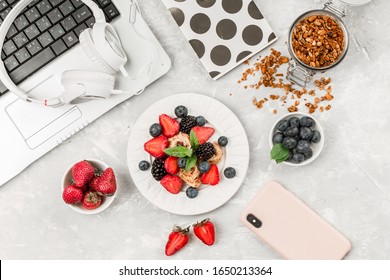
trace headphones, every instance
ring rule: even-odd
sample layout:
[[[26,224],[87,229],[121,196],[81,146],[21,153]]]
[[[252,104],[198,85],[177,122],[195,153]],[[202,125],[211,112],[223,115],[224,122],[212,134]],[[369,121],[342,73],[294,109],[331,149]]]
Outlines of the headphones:
[[[129,77],[124,67],[127,61],[127,56],[121,44],[120,39],[113,26],[106,22],[103,11],[91,0],[80,0],[90,8],[96,21],[92,28],[85,29],[79,36],[80,45],[86,55],[97,67],[101,71],[93,71],[71,70],[66,71],[62,74],[61,83],[65,90],[60,96],[52,99],[42,100],[31,97],[14,83],[8,74],[2,59],[0,65],[0,79],[7,88],[23,100],[52,107],[57,107],[70,103],[78,98],[87,99],[107,99],[111,94],[128,93],[127,92],[114,89],[115,81],[114,74],[121,72],[124,77]],[[32,0],[21,0],[13,8],[4,20],[0,27],[0,46],[3,46],[7,32],[14,21],[19,14]],[[139,11],[138,4],[131,1],[130,23],[135,23],[135,8]],[[149,65],[138,74],[142,74],[146,68],[150,73],[151,57],[150,42],[147,38],[149,53]],[[143,89],[137,93],[141,93]]]

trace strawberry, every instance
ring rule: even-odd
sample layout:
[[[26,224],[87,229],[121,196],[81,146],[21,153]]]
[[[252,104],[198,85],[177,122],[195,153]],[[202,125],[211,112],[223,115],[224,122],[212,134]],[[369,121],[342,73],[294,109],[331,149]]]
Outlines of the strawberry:
[[[96,189],[100,179],[100,176],[96,176],[89,182],[89,186],[90,190],[95,191],[96,191]]]
[[[168,238],[165,249],[165,253],[168,257],[174,254],[181,249],[187,244],[189,239],[188,236],[189,231],[189,227],[183,229],[178,226],[175,226],[173,230],[170,234]]]
[[[213,245],[215,240],[215,233],[214,224],[209,220],[211,219],[206,219],[201,222],[193,225],[193,229],[196,236],[205,244],[209,246]]]
[[[95,171],[94,167],[87,161],[84,160],[77,163],[72,167],[72,174],[74,182],[75,187],[82,187],[85,185],[94,177]]]
[[[212,164],[208,172],[202,175],[201,178],[201,183],[214,186],[214,185],[218,184],[220,179],[219,176],[219,172],[218,167],[214,164]]]
[[[203,144],[207,142],[214,133],[215,131],[213,128],[209,127],[203,127],[197,126],[192,129],[195,133],[198,139],[199,143],[199,144]]]
[[[182,185],[182,180],[177,176],[167,174],[169,175],[164,176],[164,177],[160,182],[161,185],[169,192],[173,194],[176,194],[180,192]]]
[[[91,186],[99,195],[106,196],[112,196],[116,191],[117,187],[115,175],[112,168],[108,167],[103,173],[100,177],[93,182],[93,186]]]
[[[168,140],[165,136],[161,135],[159,136],[154,138],[150,140],[144,144],[144,150],[154,157],[158,158],[162,158],[165,156],[164,149],[166,149],[168,146],[169,145]]]
[[[164,164],[164,166],[167,172],[173,175],[178,173],[179,172],[178,161],[177,163],[178,159],[179,158],[171,156],[167,158]]]
[[[89,191],[84,194],[84,196],[82,202],[83,207],[88,210],[92,210],[97,208],[101,205],[102,199],[102,198],[97,192],[91,191]]]
[[[180,127],[179,123],[176,120],[165,114],[163,114],[159,116],[159,122],[162,128],[162,132],[167,138],[172,137],[179,133]]]
[[[70,204],[76,204],[81,202],[83,197],[83,193],[81,189],[72,185],[68,185],[68,186],[64,188],[62,196],[65,203]]]

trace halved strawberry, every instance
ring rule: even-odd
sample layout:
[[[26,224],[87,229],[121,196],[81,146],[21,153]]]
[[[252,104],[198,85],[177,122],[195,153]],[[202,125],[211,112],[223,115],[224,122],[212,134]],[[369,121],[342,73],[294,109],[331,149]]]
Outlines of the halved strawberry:
[[[173,175],[177,174],[179,172],[178,161],[177,163],[178,158],[177,157],[169,156],[166,160],[164,164],[165,170],[169,173]]]
[[[211,185],[213,186],[219,183],[220,179],[219,176],[219,172],[218,167],[214,164],[212,164],[209,171],[201,176],[201,183],[204,184]]]
[[[180,192],[182,185],[182,180],[177,176],[167,174],[169,175],[164,176],[164,177],[160,182],[161,185],[169,192],[173,194],[176,194]]]
[[[214,133],[215,131],[213,128],[209,127],[201,127],[197,126],[192,129],[195,133],[198,139],[199,143],[199,144],[203,144],[207,142]]]
[[[161,158],[165,156],[164,149],[166,149],[168,146],[169,145],[168,140],[165,136],[161,135],[159,136],[154,138],[150,140],[144,144],[144,150],[154,157],[159,158]]]
[[[172,137],[179,133],[180,127],[179,123],[176,120],[165,114],[163,114],[159,116],[159,122],[162,128],[162,132],[167,138]]]

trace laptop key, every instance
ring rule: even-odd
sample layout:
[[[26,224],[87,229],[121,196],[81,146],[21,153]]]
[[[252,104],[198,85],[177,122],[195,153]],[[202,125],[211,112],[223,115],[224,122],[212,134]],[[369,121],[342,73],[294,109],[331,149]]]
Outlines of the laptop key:
[[[99,0],[96,2],[98,2],[100,7],[105,7],[112,2],[108,0]]]
[[[0,12],[0,17],[4,20],[6,16],[7,16],[11,9],[9,6],[8,8],[7,8],[4,10]]]
[[[90,28],[92,28],[95,22],[95,18],[93,17],[89,19],[86,21],[87,26]]]
[[[113,4],[111,4],[105,8],[104,9],[105,14],[107,15],[110,20],[114,19],[115,17],[119,16],[119,11],[117,10]]]
[[[75,34],[76,32],[77,37],[80,37],[80,34],[86,29],[88,29],[88,26],[84,23],[81,25],[77,26],[74,30]]]
[[[37,9],[35,8],[37,7],[33,7],[29,9],[23,14],[26,16],[30,23],[34,22],[36,20],[40,17],[40,15]]]
[[[65,16],[66,16],[73,12],[75,9],[69,0],[67,0],[67,1],[60,5],[59,7],[61,11],[64,15]]]
[[[61,54],[67,50],[68,49],[64,42],[60,39],[61,40],[56,41],[51,47],[57,56]]]
[[[38,37],[38,40],[43,47],[45,47],[49,45],[54,42],[54,40],[51,36],[48,31],[44,33]]]
[[[36,5],[36,6],[41,14],[43,15],[47,13],[52,7],[48,0],[44,0],[40,2]]]
[[[58,22],[62,19],[63,19],[63,15],[61,13],[58,9],[59,8],[55,8],[54,10],[49,13],[47,14],[49,15],[47,15],[50,20],[52,24],[56,24]]]
[[[39,29],[42,32],[49,28],[50,26],[51,28],[51,24],[49,20],[49,19],[45,16],[36,21],[36,25]]]
[[[55,55],[53,51],[49,48],[47,48],[40,52],[22,65],[23,66],[19,67],[12,72],[10,74],[11,79],[16,83],[20,82],[29,76],[49,62],[55,58]]]
[[[15,53],[15,56],[19,62],[20,63],[22,64],[24,62],[31,57],[31,56],[27,50],[26,48],[23,48],[21,49]]]
[[[13,23],[8,31],[6,36],[8,39],[12,37],[16,34],[18,33],[18,31],[14,24]]]
[[[4,63],[5,66],[8,71],[12,71],[14,69],[19,66],[19,64],[17,60],[14,56],[11,56],[5,60]]]
[[[68,17],[62,21],[61,20],[61,24],[65,30],[65,31],[69,31],[75,27],[77,25],[75,21],[72,16],[70,16]]]
[[[8,56],[12,53],[17,50],[17,48],[13,42],[14,41],[10,40],[8,41],[3,45],[3,49],[4,53]]]
[[[26,47],[30,54],[33,56],[37,53],[42,50],[42,47],[36,39],[26,45]]]
[[[60,24],[58,24],[56,25],[50,29],[49,30],[50,33],[55,40],[63,36],[65,33],[64,29],[62,28]]]
[[[51,4],[53,7],[56,6],[62,2],[66,0],[49,0]]]
[[[31,40],[33,39],[40,34],[40,32],[38,28],[37,28],[35,24],[30,25],[32,26],[27,27],[24,31],[28,38]]]
[[[25,16],[23,15],[21,15],[15,19],[14,23],[15,25],[19,31],[26,27],[29,23]]]
[[[17,47],[20,48],[29,41],[29,40],[26,35],[22,32],[20,33],[13,38],[13,40]]]
[[[87,6],[84,6],[82,7],[72,14],[75,19],[76,19],[77,23],[80,23],[84,21],[93,15]]]
[[[71,0],[72,4],[77,8],[81,6],[82,5],[83,5],[82,1],[80,0]]]
[[[2,11],[8,7],[8,3],[5,1],[1,1],[0,4],[0,11]]]
[[[63,39],[68,47],[70,47],[74,45],[79,41],[77,37],[73,31],[63,37]]]

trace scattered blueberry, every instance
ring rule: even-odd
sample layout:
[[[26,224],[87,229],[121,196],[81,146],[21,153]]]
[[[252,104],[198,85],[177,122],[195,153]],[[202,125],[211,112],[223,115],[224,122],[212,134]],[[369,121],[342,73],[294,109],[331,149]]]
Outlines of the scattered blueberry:
[[[305,140],[309,140],[311,139],[313,135],[313,130],[312,132],[311,128],[307,127],[302,127],[300,130],[299,135],[300,139]]]
[[[304,155],[300,153],[297,153],[293,154],[291,161],[293,163],[298,163],[296,164],[302,163],[305,159]]]
[[[304,127],[312,127],[314,125],[314,121],[311,117],[307,117],[305,116],[301,118],[300,121],[300,125]]]
[[[284,134],[285,136],[290,137],[294,137],[298,135],[299,131],[298,127],[289,127],[285,130]]]
[[[149,132],[152,137],[156,137],[160,135],[162,133],[162,129],[160,124],[156,123],[155,123],[150,127]]]
[[[186,193],[187,197],[192,199],[193,198],[197,197],[198,193],[198,189],[192,187],[188,187],[190,188],[187,188]]]
[[[290,127],[295,127],[299,128],[300,126],[300,119],[297,117],[292,117],[289,119]]]
[[[321,135],[319,131],[315,130],[313,130],[313,137],[312,135],[311,141],[312,143],[316,143],[320,142],[321,138]]]
[[[303,140],[299,140],[296,147],[297,153],[301,153],[304,154],[304,153],[309,151],[310,147],[310,145],[309,141]]]
[[[287,120],[281,120],[281,122],[280,120],[276,126],[277,130],[281,131],[285,131],[288,127],[289,125],[289,121]]]
[[[272,140],[273,144],[277,144],[282,143],[284,138],[284,134],[280,132],[278,132],[274,134],[272,138]]]
[[[183,118],[187,116],[188,115],[188,111],[186,107],[181,105],[175,108],[175,115],[179,118]]]
[[[313,155],[313,151],[310,147],[308,151],[304,153],[305,160],[306,160],[312,157]]]
[[[150,163],[144,160],[143,160],[139,162],[139,168],[141,171],[145,171],[149,169],[150,165]]]
[[[205,173],[209,171],[210,167],[210,164],[206,161],[202,161],[198,164],[198,168],[201,173]]]
[[[203,116],[200,116],[196,117],[196,122],[198,126],[204,126],[206,124],[206,120]]]
[[[297,140],[291,137],[288,137],[284,138],[284,139],[282,143],[283,146],[289,149],[293,149],[295,148],[297,144]]]
[[[225,177],[229,179],[234,178],[236,175],[236,170],[234,168],[230,167],[229,167],[225,169],[224,172]]]
[[[181,168],[185,168],[186,166],[186,159],[184,158],[178,158],[178,167]]]
[[[221,136],[220,138],[219,136],[218,143],[221,147],[223,147],[227,146],[228,142],[228,138],[224,136]]]

